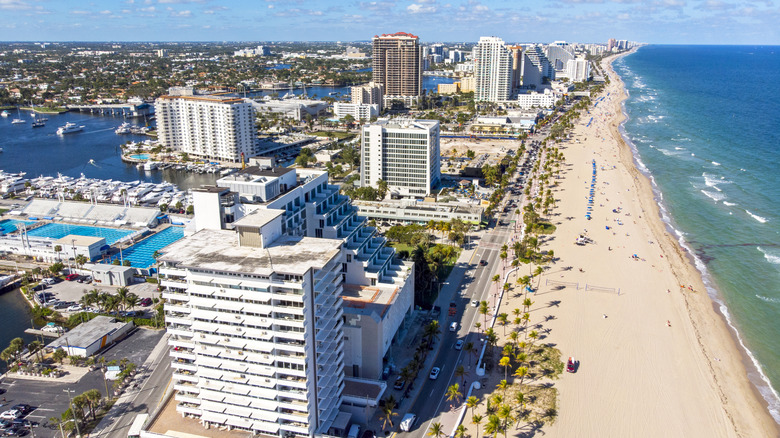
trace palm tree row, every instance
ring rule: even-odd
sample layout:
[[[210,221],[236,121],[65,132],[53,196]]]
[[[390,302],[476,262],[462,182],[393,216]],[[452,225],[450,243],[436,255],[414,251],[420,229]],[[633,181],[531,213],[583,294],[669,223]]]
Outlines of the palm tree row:
[[[126,310],[134,308],[140,302],[140,298],[135,294],[131,292],[125,287],[120,287],[117,291],[116,295],[110,294],[106,292],[102,292],[98,289],[93,289],[85,293],[80,300],[80,304],[85,308],[96,304],[100,310],[104,312],[110,312],[118,310]]]

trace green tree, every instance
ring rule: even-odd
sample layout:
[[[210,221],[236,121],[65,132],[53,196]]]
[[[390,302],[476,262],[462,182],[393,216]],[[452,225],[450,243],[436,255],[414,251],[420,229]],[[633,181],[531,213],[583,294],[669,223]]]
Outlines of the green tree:
[[[466,404],[467,408],[471,408],[472,410],[472,415],[474,415],[475,414],[475,410],[479,403],[478,397],[474,396],[469,396],[466,401]]]
[[[519,377],[520,379],[519,385],[522,387],[522,384],[525,377],[528,373],[528,368],[524,366],[520,366],[522,367],[518,367],[518,368],[513,375],[515,377]]]
[[[430,425],[429,431],[428,429],[427,435],[436,438],[440,438],[445,435],[444,434],[444,433],[441,423],[437,422],[435,422]]]
[[[397,403],[394,397],[392,395],[385,399],[385,404],[381,409],[382,413],[381,416],[383,423],[383,427],[385,430],[388,423],[392,429],[393,426],[394,428],[392,419],[393,417],[399,415],[394,411],[397,406]]]
[[[509,357],[505,356],[499,360],[499,366],[503,367],[505,371],[505,376],[504,380],[508,379],[507,378],[507,374],[509,366],[511,366],[511,360]]]
[[[457,403],[463,395],[459,390],[459,384],[457,383],[452,384],[454,385],[449,386],[446,393],[446,397],[448,401],[453,401]]]
[[[474,414],[476,415],[472,415],[472,424],[476,425],[476,432],[477,430],[476,438],[479,438],[479,433],[480,425],[483,420],[483,416],[482,415]]]
[[[62,364],[64,360],[67,356],[67,352],[63,349],[59,348],[61,349],[56,349],[52,356],[52,359],[57,362],[61,364]]]
[[[468,374],[468,373],[463,365],[458,365],[455,370],[454,372],[454,376],[461,379],[465,391],[465,378]]]

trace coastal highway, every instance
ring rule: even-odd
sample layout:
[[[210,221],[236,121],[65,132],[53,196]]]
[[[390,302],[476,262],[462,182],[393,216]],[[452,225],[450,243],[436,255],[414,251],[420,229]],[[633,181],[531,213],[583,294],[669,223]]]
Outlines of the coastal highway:
[[[448,387],[455,383],[459,383],[463,393],[464,382],[453,374],[457,365],[463,365],[467,370],[466,385],[474,380],[477,357],[468,355],[464,350],[454,350],[454,344],[460,338],[467,342],[473,342],[475,347],[481,351],[482,346],[481,337],[473,325],[478,322],[485,326],[484,317],[470,304],[472,300],[487,300],[491,303],[488,322],[492,316],[493,297],[497,286],[491,280],[496,273],[502,275],[500,249],[511,237],[512,230],[510,221],[514,218],[513,207],[512,212],[499,216],[496,227],[483,236],[471,261],[472,267],[467,271],[463,281],[452,297],[440,297],[439,302],[443,303],[442,312],[445,316],[441,326],[440,346],[433,365],[442,369],[437,380],[429,380],[430,369],[421,370],[423,386],[408,412],[416,414],[419,419],[411,432],[398,432],[398,438],[417,437],[424,437],[429,424],[451,407],[445,396]],[[457,303],[458,312],[454,317],[446,316],[446,310],[450,301]],[[459,323],[457,332],[450,332],[449,327],[454,320]],[[479,260],[486,260],[487,266],[481,266]],[[509,225],[499,225],[503,221]],[[449,434],[449,430],[444,431]]]
[[[152,413],[162,401],[163,396],[171,381],[172,373],[167,347],[168,335],[162,337],[134,379],[138,387],[132,388],[133,384],[129,387],[94,430],[90,433],[90,437],[111,438],[126,438],[130,427],[137,414],[146,413]]]

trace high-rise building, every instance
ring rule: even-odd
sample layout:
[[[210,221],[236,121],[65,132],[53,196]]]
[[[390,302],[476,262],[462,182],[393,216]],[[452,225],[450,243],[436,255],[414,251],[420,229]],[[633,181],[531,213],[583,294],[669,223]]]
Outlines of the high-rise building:
[[[610,38],[607,43],[607,51],[612,51],[615,46],[616,48],[616,39],[612,38]]]
[[[180,414],[196,417],[206,426],[235,428],[266,436],[303,437],[329,433],[340,411],[363,413],[377,405],[387,384],[377,380],[371,396],[354,388],[364,388],[381,375],[382,363],[402,324],[409,324],[414,294],[413,265],[398,261],[394,252],[366,221],[337,186],[329,185],[326,171],[252,166],[216,181],[217,185],[192,190],[195,206],[194,233],[161,251],[161,281],[170,340],[176,408]],[[340,406],[348,398],[349,406]]]
[[[231,98],[215,96],[187,95],[165,95],[158,98],[155,103],[155,113],[157,120],[158,139],[161,145],[202,158],[233,162],[240,162],[242,154],[247,158],[256,154],[256,143],[254,121],[254,110],[251,104],[239,98]]]
[[[576,82],[580,82],[587,81],[590,75],[590,65],[589,61],[583,58],[568,60],[566,68],[566,76],[572,81]]]
[[[575,57],[569,46],[564,43],[556,44],[554,43],[547,46],[545,50],[545,53],[554,70],[562,73],[566,71],[568,61],[574,59]]]
[[[555,79],[555,71],[540,46],[531,45],[525,47],[523,53],[523,88],[529,89],[540,88],[543,83],[545,77],[551,80]]]
[[[359,104],[378,105],[378,109],[381,113],[383,106],[383,94],[384,94],[382,85],[371,81],[370,83],[363,85],[351,87],[351,104]]]
[[[382,86],[384,90],[384,98],[385,104],[393,100],[398,100],[409,106],[418,100],[422,92],[422,73],[423,69],[421,51],[418,36],[403,32],[393,33],[373,37],[373,81]]]
[[[510,100],[512,92],[512,53],[501,38],[494,37],[481,37],[478,43],[473,50],[473,60],[475,67],[475,100],[480,101],[498,102]]]
[[[430,193],[438,184],[440,180],[440,129],[438,120],[401,119],[382,119],[374,123],[363,126],[362,135],[360,176],[362,186],[378,187],[378,180],[386,181],[390,192],[406,196],[424,196]]]

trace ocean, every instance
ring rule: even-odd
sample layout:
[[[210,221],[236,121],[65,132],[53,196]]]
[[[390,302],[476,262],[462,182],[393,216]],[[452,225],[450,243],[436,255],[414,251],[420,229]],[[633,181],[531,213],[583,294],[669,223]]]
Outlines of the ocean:
[[[780,263],[780,103],[780,46],[663,46],[649,45],[616,61],[615,70],[624,80],[629,96],[623,107],[629,119],[622,126],[622,133],[634,150],[640,169],[651,177],[660,202],[663,218],[682,243],[695,255],[696,265],[703,274],[710,294],[736,332],[741,344],[759,371],[750,373],[750,378],[769,405],[771,415],[780,423]]]

